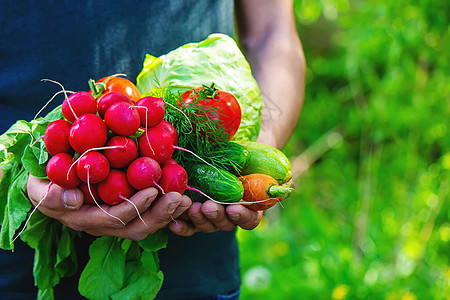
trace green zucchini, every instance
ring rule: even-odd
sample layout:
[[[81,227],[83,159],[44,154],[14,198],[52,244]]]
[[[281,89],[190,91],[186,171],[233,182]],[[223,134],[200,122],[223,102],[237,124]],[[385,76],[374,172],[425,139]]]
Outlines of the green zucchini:
[[[204,164],[195,164],[186,168],[188,175],[188,184],[190,188],[194,188],[199,190],[215,200],[222,202],[236,202],[241,200],[243,196],[244,190],[242,183],[236,176],[227,171]]]
[[[247,175],[255,173],[260,173],[272,176],[280,185],[288,181],[292,178],[292,174],[290,162],[283,152],[276,148],[259,142],[243,141],[234,141],[245,147],[249,151],[249,155],[245,169],[240,173],[243,175]]]
[[[233,142],[228,142],[223,145],[216,147],[212,150],[210,154],[211,160],[217,164],[220,164],[220,167],[229,172],[235,175],[241,175],[241,171],[246,167],[247,160],[249,155],[249,151],[243,146],[237,143]]]

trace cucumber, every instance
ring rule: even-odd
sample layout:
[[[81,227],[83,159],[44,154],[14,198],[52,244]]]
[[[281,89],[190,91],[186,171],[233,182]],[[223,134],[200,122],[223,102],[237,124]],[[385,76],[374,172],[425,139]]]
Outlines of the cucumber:
[[[222,202],[237,202],[241,200],[243,196],[244,190],[242,183],[236,176],[227,171],[204,164],[196,164],[186,168],[188,175],[188,185],[191,187],[199,190],[215,200]]]
[[[249,155],[246,166],[241,173],[243,175],[247,175],[255,173],[260,173],[272,176],[280,184],[286,183],[288,181],[292,178],[292,174],[290,162],[283,152],[276,148],[259,142],[243,141],[235,141],[246,148],[249,152]]]
[[[220,167],[229,172],[235,175],[240,175],[242,170],[246,167],[248,156],[249,158],[249,151],[243,146],[234,142],[229,142],[225,144],[215,148],[211,151],[210,156],[213,157],[216,163],[220,164]]]

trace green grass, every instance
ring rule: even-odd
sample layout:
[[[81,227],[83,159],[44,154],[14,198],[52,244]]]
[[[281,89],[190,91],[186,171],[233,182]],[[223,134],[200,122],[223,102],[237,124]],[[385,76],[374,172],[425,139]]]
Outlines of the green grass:
[[[449,19],[450,3],[444,0],[400,1],[304,1],[295,1],[298,28],[307,61],[307,82],[304,107],[296,130],[284,151],[292,159],[296,188],[295,194],[284,202],[284,208],[278,206],[268,211],[262,224],[254,231],[239,231],[243,285],[242,299],[449,299],[450,289],[449,242],[450,238],[449,205],[450,163],[450,112]]]

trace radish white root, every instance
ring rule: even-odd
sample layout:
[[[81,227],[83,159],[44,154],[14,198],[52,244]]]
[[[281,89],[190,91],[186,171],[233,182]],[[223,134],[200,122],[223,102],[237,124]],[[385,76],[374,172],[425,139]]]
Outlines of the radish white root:
[[[11,242],[10,245],[12,245],[16,239],[20,236],[27,227],[29,221],[34,213],[38,208],[43,201],[48,195],[51,187],[53,183],[51,182],[50,182],[47,188],[46,192],[42,198],[34,208],[28,217],[22,229],[17,235]]]
[[[87,170],[87,184],[89,192],[95,203],[99,209],[103,211],[103,212],[109,216],[114,218],[121,222],[124,225],[126,225],[121,219],[111,214],[106,211],[99,205],[94,196],[91,190],[90,184],[89,181],[89,167]]]
[[[146,227],[148,227],[148,226],[141,216],[137,207],[133,202],[125,197],[124,197],[121,195],[119,195],[119,199],[120,198],[128,202],[133,205],[136,211],[139,218]]]

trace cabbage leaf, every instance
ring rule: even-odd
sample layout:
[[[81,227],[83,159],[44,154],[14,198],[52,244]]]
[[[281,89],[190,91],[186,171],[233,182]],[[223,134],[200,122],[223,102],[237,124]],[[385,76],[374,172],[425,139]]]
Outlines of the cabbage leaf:
[[[187,89],[215,83],[219,89],[232,93],[240,104],[242,112],[242,118],[240,126],[233,140],[248,140],[255,141],[258,136],[261,125],[261,112],[263,103],[260,91],[256,81],[252,75],[250,67],[244,56],[233,39],[227,35],[215,33],[210,35],[207,39],[197,43],[188,43],[164,55],[157,57],[147,54],[144,63],[143,68],[137,78],[137,87],[143,94],[150,92],[155,88],[166,88],[173,92],[181,92]]]

